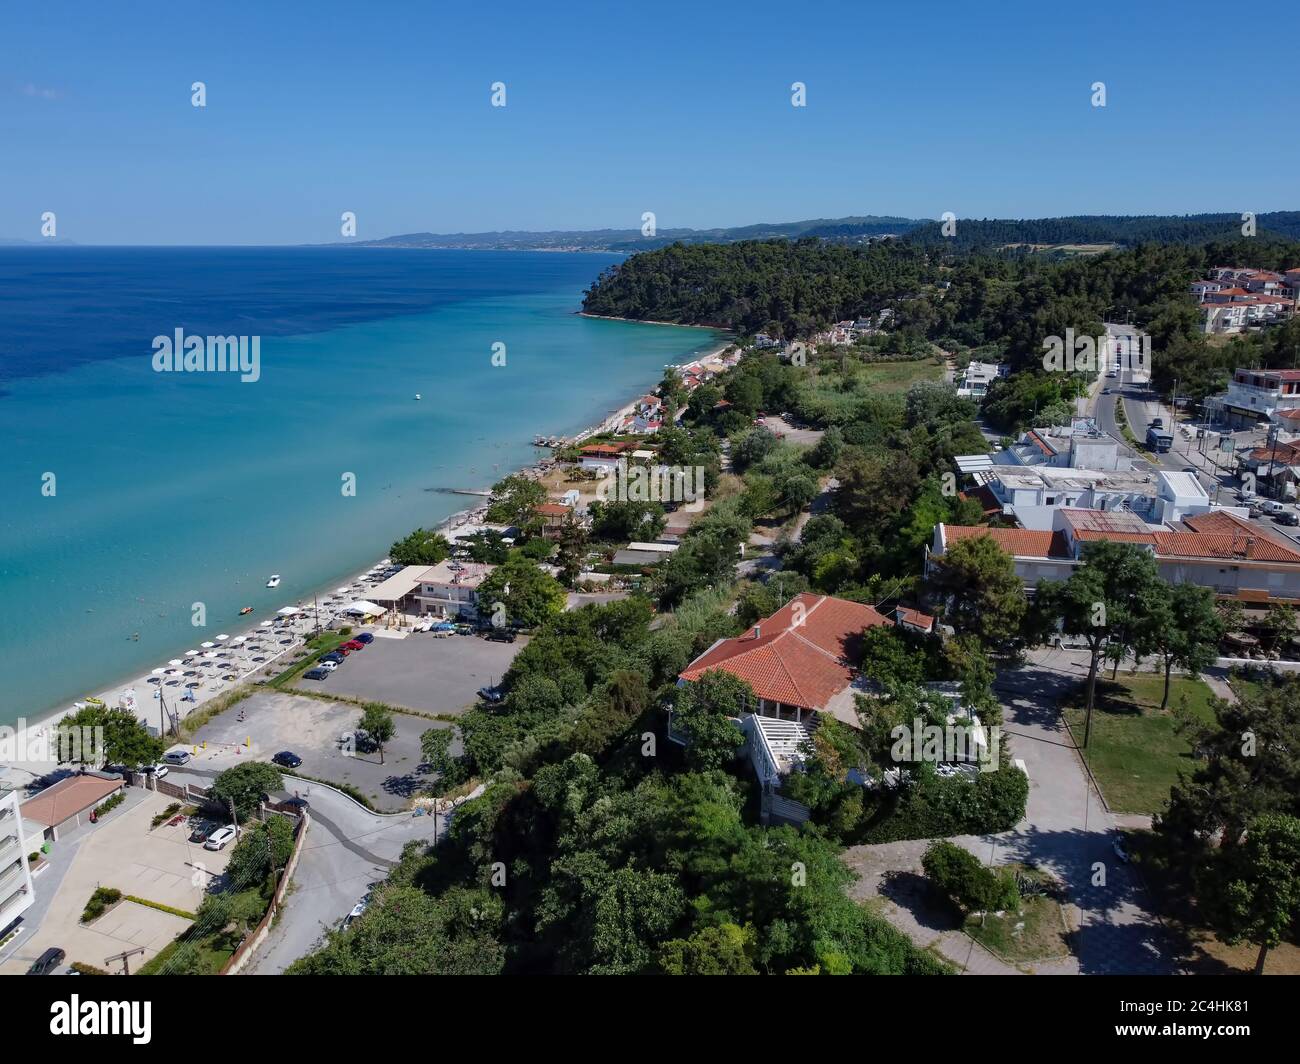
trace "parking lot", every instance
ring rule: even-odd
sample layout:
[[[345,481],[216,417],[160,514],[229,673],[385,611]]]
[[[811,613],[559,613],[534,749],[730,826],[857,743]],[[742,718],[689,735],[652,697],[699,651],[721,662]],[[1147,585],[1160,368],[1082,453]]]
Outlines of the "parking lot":
[[[456,714],[475,703],[478,688],[497,684],[528,637],[520,636],[514,644],[494,642],[479,637],[455,635],[440,639],[424,632],[398,639],[378,635],[364,651],[354,652],[325,680],[299,679],[297,687],[387,703],[436,714]]]
[[[420,735],[427,729],[449,727],[446,723],[400,713],[394,715],[396,734],[385,747],[383,763],[377,751],[358,751],[350,755],[338,742],[339,736],[356,728],[362,709],[355,704],[300,696],[289,693],[259,691],[205,724],[195,737],[202,746],[191,764],[175,772],[178,781],[188,771],[205,777],[249,759],[268,760],[279,751],[289,750],[304,760],[298,771],[308,776],[357,788],[380,811],[402,810],[430,781],[420,748]],[[452,747],[453,754],[460,754],[459,740]]]
[[[60,883],[46,876],[36,878],[36,891],[54,891],[40,920],[30,919],[33,929],[0,966],[0,974],[20,974],[48,947],[64,948],[69,963],[76,961],[120,971],[120,964],[109,965],[105,958],[128,950],[143,949],[145,953],[133,955],[130,963],[134,971],[189,926],[189,919],[125,900],[87,925],[79,919],[93,891],[100,886],[116,888],[123,893],[184,911],[195,912],[210,884],[224,872],[232,847],[214,853],[189,840],[189,824],[151,826],[152,818],[176,801],[168,796],[131,788],[128,801],[93,827],[56,845],[76,845],[78,849]]]

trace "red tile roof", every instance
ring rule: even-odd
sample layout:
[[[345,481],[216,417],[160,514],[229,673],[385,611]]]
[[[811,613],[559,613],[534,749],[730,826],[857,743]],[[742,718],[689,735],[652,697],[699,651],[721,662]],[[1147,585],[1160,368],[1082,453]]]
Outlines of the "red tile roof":
[[[856,660],[861,633],[867,628],[891,622],[870,606],[832,597],[803,593],[744,635],[719,642],[690,664],[680,675],[682,680],[695,681],[710,670],[721,669],[748,682],[760,698],[820,710],[853,682],[854,670],[850,662]]]
[[[931,631],[935,621],[934,617],[908,607],[898,606],[895,610],[895,617],[899,624],[907,624],[921,629],[926,632]]]
[[[48,827],[54,827],[97,804],[123,786],[121,778],[108,780],[89,774],[66,777],[20,805],[20,813],[23,818]]]
[[[572,507],[566,505],[553,503],[538,504],[534,508],[534,512],[540,516],[549,516],[562,517],[572,513]]]
[[[1278,562],[1300,564],[1300,554],[1271,539],[1259,535],[1251,536],[1229,533],[1159,532],[1154,534],[1157,555],[1203,558],[1215,558]]]
[[[1001,528],[992,528],[981,526],[955,526],[944,524],[944,541],[950,545],[961,540],[987,536],[1013,556],[1046,558],[1050,557],[1071,558],[1067,540],[1062,532]]]

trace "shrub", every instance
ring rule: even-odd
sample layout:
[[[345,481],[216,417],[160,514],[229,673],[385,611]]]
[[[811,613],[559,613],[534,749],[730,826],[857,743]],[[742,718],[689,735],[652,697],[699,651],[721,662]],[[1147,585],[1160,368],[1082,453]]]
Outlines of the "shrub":
[[[99,975],[101,976],[111,974],[105,970],[82,962],[72,962],[69,966],[75,971],[82,975]]]
[[[87,923],[102,915],[112,905],[121,900],[123,896],[121,891],[114,888],[98,887],[92,894],[86,905],[80,918],[80,922]]]
[[[107,799],[96,808],[97,816],[102,816],[116,808],[120,804],[125,801],[125,795],[124,791],[120,790]]]
[[[151,826],[155,828],[169,819],[182,809],[180,803],[171,803],[162,811],[153,817]]]
[[[983,866],[975,856],[960,846],[941,839],[932,844],[923,857],[922,863],[926,874],[936,886],[946,894],[953,903],[966,912],[985,912],[1012,909],[1018,906],[1020,899],[1013,873],[1006,869],[995,870]]]

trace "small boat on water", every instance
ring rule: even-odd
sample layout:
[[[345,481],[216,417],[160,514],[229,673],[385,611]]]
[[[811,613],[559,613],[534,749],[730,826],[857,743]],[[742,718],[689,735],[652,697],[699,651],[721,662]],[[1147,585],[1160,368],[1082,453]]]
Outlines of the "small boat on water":
[[[246,615],[254,611],[252,606],[244,606],[239,612],[240,616]]]
[[[273,574],[266,584],[266,588],[274,588],[278,587],[281,581],[281,576],[278,574]]]
[[[420,393],[415,393],[414,398],[417,401],[421,400],[422,397]]]

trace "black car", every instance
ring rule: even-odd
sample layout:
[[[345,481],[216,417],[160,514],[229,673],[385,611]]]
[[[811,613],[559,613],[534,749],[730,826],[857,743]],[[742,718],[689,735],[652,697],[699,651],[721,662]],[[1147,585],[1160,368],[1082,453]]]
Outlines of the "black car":
[[[1289,526],[1295,526],[1300,525],[1300,516],[1295,511],[1287,510],[1276,515],[1274,519],[1276,523]]]
[[[276,764],[282,767],[293,769],[299,767],[302,763],[302,759],[295,754],[289,751],[280,751],[271,758],[272,763]]]
[[[325,680],[329,675],[329,670],[317,667],[308,670],[304,673],[304,677],[308,679],[319,680]]]
[[[324,655],[318,660],[323,661],[332,661],[336,663],[342,663],[345,656],[335,651]]]
[[[493,627],[487,631],[486,638],[489,641],[512,643],[516,641],[516,634],[512,629]]]
[[[62,948],[52,947],[45,951],[32,965],[27,972],[28,975],[47,975],[65,962],[65,952]]]
[[[355,636],[356,641],[366,644],[373,642],[374,637],[372,634],[363,632]]]

